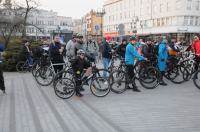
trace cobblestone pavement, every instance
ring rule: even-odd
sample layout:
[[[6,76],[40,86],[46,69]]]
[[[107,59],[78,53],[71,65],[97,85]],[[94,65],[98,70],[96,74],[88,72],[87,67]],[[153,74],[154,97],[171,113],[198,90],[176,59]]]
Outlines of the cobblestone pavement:
[[[88,87],[84,93],[85,97],[81,98],[74,97],[68,100],[61,100],[56,96],[52,87],[42,87],[37,84],[30,73],[23,74],[15,73],[4,73],[7,91],[7,95],[2,95],[0,92],[0,132],[118,132],[193,132],[200,132],[200,91],[193,85],[192,81],[180,85],[176,85],[169,82],[167,87],[159,87],[153,90],[148,90],[144,89],[138,85],[142,92],[140,93],[136,93],[129,90],[123,94],[119,95],[111,93],[104,98],[97,98],[92,95]]]

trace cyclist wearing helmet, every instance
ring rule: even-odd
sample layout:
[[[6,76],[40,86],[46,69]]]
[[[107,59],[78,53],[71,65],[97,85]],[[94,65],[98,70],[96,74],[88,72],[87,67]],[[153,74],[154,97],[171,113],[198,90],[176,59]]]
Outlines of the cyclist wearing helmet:
[[[75,75],[76,89],[76,94],[78,97],[82,97],[83,95],[84,94],[80,93],[80,91],[84,91],[85,90],[81,87],[82,83],[82,74],[85,69],[86,71],[84,80],[85,79],[91,74],[91,69],[90,65],[91,65],[89,61],[86,60],[85,55],[85,51],[81,49],[77,51],[77,57],[73,60],[72,65],[73,70]]]

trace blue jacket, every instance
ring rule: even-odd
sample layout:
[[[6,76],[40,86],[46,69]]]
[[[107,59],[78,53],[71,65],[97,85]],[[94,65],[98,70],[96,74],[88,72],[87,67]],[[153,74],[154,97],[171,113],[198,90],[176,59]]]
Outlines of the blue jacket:
[[[138,54],[138,53],[134,46],[130,43],[129,43],[126,48],[125,59],[125,60],[126,65],[133,65],[135,61],[135,57],[139,59],[140,60],[144,60],[144,57]]]
[[[167,64],[165,63],[167,63],[168,55],[168,50],[165,42],[163,41],[162,41],[159,46],[158,53],[158,62],[159,70],[161,71],[165,71],[166,69]]]
[[[2,58],[1,53],[2,52],[4,51],[5,47],[3,44],[0,44],[0,64],[2,62]]]

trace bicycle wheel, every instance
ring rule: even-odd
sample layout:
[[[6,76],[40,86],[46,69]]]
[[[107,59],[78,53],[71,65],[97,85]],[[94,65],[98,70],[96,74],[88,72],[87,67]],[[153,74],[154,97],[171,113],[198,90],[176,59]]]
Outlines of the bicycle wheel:
[[[54,74],[53,70],[49,67],[48,67],[44,66],[46,67],[41,67],[36,71],[35,78],[37,83],[43,86],[47,86],[51,84],[52,83],[54,78]]]
[[[123,71],[115,70],[117,71],[114,71],[110,74],[109,81],[111,91],[115,93],[120,94],[126,91],[126,82],[127,76],[126,78],[126,73]]]
[[[102,77],[97,77],[93,79],[90,86],[90,89],[93,95],[95,95],[97,97],[105,97],[110,91],[109,83],[108,80]]]
[[[194,74],[193,81],[194,85],[199,89],[200,89],[200,70],[198,71]]]
[[[53,87],[54,85],[54,89],[55,93],[59,98],[64,99],[68,99],[72,97],[74,95],[75,91],[75,85],[74,81],[68,78],[59,78],[61,79],[57,79],[54,84]]]
[[[22,72],[26,72],[27,67],[24,65],[26,65],[24,61],[21,61],[17,63],[16,68],[17,72],[24,73]]]
[[[144,68],[140,69],[139,76],[139,81],[142,86],[147,89],[152,89],[156,88],[159,84],[160,75],[161,77],[159,70],[154,67],[147,67],[149,68]]]
[[[180,84],[188,80],[189,74],[188,70],[183,66],[181,65],[179,65],[175,67],[169,72],[168,71],[168,76],[170,81],[176,84]]]
[[[35,77],[36,73],[36,71],[41,67],[36,63],[34,63],[31,70],[32,75]]]

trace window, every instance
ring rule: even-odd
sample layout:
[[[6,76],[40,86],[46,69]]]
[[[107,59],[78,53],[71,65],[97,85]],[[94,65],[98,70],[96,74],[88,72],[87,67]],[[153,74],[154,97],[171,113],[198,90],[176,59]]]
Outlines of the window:
[[[167,2],[167,13],[169,10],[169,2]]]
[[[163,12],[164,10],[164,4],[160,4],[160,12]]]
[[[187,0],[187,10],[191,10],[192,8],[192,0]]]
[[[180,10],[181,8],[181,0],[176,0],[176,10]]]
[[[157,26],[160,26],[160,19],[157,19]]]
[[[197,0],[195,6],[196,10],[199,11],[199,10],[200,6],[199,8],[200,4],[200,0]]]
[[[195,26],[198,26],[198,19],[200,18],[196,17],[195,18]]]
[[[193,25],[194,20],[193,22],[194,18],[192,15],[190,18],[190,25],[193,26],[194,24]]]
[[[189,21],[189,17],[188,16],[184,16],[184,24],[185,26],[188,25]]]

